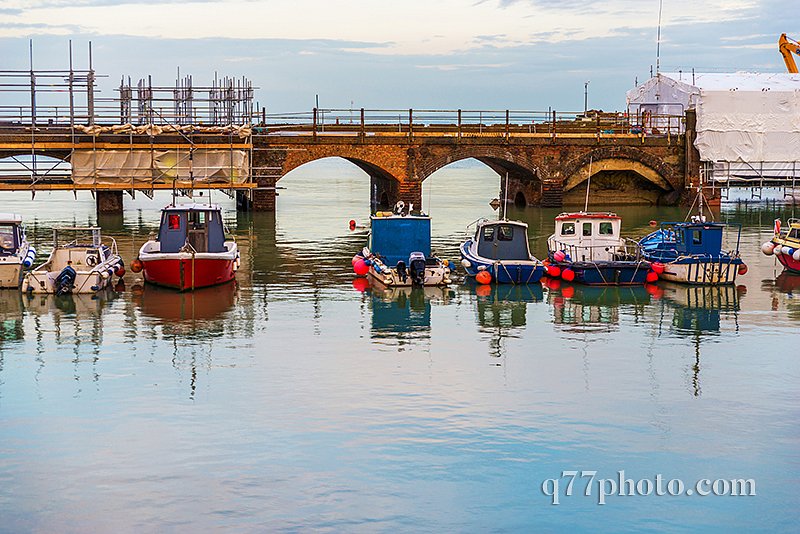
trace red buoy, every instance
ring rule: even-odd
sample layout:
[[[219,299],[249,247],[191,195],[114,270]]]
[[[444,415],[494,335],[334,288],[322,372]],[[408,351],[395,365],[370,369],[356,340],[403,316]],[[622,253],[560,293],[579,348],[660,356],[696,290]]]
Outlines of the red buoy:
[[[561,274],[561,270],[558,266],[554,265],[551,265],[547,267],[547,272],[548,276],[555,278],[558,278]]]
[[[476,280],[479,284],[490,284],[492,280],[492,276],[489,272],[484,270],[477,273],[476,278],[475,276]]]
[[[131,268],[132,272],[137,273],[138,273],[142,270],[143,266],[141,260],[137,259],[136,259],[131,262]]]
[[[554,253],[554,259],[556,262],[560,262],[564,261],[566,257],[566,253],[563,251],[559,250]]]
[[[561,273],[561,275],[562,279],[568,282],[572,282],[575,278],[575,273],[573,270],[569,269],[564,269]]]
[[[369,266],[365,263],[363,259],[358,259],[353,266],[354,271],[357,276],[366,276],[369,271]]]
[[[569,299],[573,298],[574,297],[575,289],[573,286],[566,286],[561,289],[561,293],[564,298]]]
[[[738,274],[740,275],[744,275],[748,272],[748,268],[746,264],[743,263],[739,265],[738,270]]]
[[[652,266],[651,267],[652,271],[659,275],[663,273],[665,269],[665,265],[659,262],[655,262],[650,265]]]
[[[350,220],[349,223],[349,228],[351,231],[355,229],[356,227],[356,221],[354,220]]]
[[[651,283],[655,282],[659,279],[659,275],[655,272],[653,271],[649,271],[646,275],[646,282]]]

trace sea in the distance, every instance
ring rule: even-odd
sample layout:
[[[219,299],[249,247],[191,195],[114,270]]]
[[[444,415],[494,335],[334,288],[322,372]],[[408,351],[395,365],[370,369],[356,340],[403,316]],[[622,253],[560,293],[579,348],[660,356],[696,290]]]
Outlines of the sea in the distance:
[[[743,224],[741,251],[750,271],[734,287],[698,288],[661,284],[657,288],[481,287],[459,283],[447,290],[362,292],[355,288],[349,260],[365,244],[366,230],[349,231],[347,221],[368,222],[369,178],[349,163],[328,160],[301,167],[282,180],[277,213],[236,213],[232,201],[219,192],[212,198],[226,207],[226,221],[239,243],[243,262],[235,284],[182,294],[142,285],[138,275],[127,273],[123,292],[98,298],[28,296],[0,289],[0,532],[259,532],[308,530],[329,532],[640,531],[793,531],[798,523],[800,464],[800,277],[785,276],[758,247],[772,236],[773,219],[793,216],[792,206],[725,203],[718,218]],[[422,199],[433,217],[434,251],[454,261],[468,222],[495,214],[487,202],[498,193],[498,177],[480,164],[462,163],[440,170],[426,182]],[[96,223],[94,202],[89,194],[0,194],[0,212],[21,212],[42,260],[49,251],[52,227]],[[753,479],[755,496],[613,495],[598,505],[598,479],[616,479],[620,470],[631,480],[679,479],[689,488],[701,479]],[[125,198],[125,215],[100,220],[129,266],[170,196]],[[636,207],[616,207],[628,236],[645,235],[650,220],[684,220],[685,208]],[[557,209],[525,208],[508,213],[530,224],[532,252],[542,257]],[[592,476],[576,477],[569,497],[563,471],[597,471],[588,497],[584,493]],[[560,505],[551,504],[548,479],[560,479]]]

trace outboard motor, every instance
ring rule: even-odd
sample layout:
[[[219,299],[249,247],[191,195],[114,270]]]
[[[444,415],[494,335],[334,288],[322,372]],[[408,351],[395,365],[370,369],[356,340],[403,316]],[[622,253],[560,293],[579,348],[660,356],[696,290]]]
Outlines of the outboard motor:
[[[395,268],[398,276],[400,280],[404,283],[407,279],[408,275],[406,264],[402,260],[397,263]]]
[[[409,269],[413,285],[423,286],[425,281],[425,267],[426,263],[424,254],[420,252],[411,252],[409,259]]]
[[[55,285],[56,295],[63,295],[71,293],[76,279],[76,271],[72,267],[68,265],[58,275],[55,280]]]

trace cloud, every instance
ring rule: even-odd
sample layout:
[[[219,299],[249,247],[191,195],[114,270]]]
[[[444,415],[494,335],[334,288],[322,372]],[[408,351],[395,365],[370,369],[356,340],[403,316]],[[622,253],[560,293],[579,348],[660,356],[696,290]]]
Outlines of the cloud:
[[[30,24],[33,33],[63,33],[71,31],[100,35],[125,35],[148,38],[328,39],[380,44],[360,47],[361,52],[384,55],[447,55],[484,47],[509,48],[537,42],[598,39],[618,35],[620,25],[653,30],[657,17],[656,4],[621,0],[486,0],[476,3],[470,0],[408,0],[396,3],[375,2],[371,0],[352,0],[346,4],[310,0],[230,1],[218,2],[197,0],[187,3],[172,1],[129,2],[106,0],[7,0],[7,12],[0,14],[0,36],[19,36],[19,24]],[[683,0],[665,6],[664,24],[716,22],[735,20],[752,13],[756,4],[753,0],[714,0],[695,2]],[[501,32],[487,33],[486,28],[499,28]]]

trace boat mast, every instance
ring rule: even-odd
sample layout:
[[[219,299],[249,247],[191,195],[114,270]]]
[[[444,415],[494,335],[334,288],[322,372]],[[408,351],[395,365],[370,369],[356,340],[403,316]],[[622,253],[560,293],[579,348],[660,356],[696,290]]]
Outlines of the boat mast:
[[[592,166],[593,158],[590,154],[589,171],[588,170],[589,175],[587,181],[585,200],[584,212],[588,212],[588,207],[590,187],[592,172]]]
[[[508,196],[508,182],[509,174],[510,173],[506,172],[505,179],[505,184],[503,192],[503,211],[502,220],[507,220]]]

